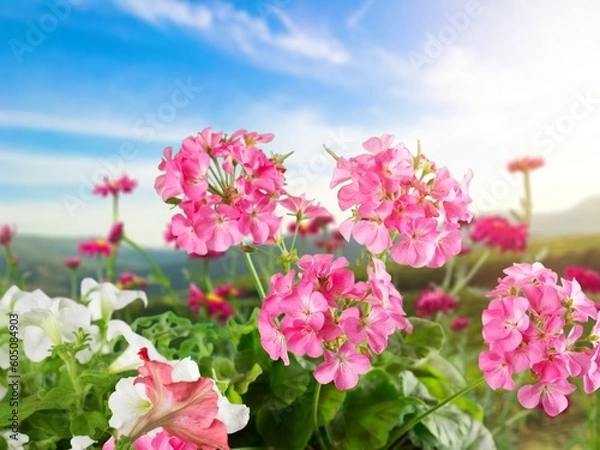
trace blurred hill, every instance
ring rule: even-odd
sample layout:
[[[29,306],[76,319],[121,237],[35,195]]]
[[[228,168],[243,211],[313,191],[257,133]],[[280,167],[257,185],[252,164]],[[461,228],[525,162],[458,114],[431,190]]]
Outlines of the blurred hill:
[[[550,252],[543,262],[560,273],[565,265],[580,264],[600,270],[600,196],[584,201],[567,211],[535,216],[533,222],[533,239],[530,251],[533,256],[544,247]],[[13,250],[18,259],[21,273],[27,274],[26,285],[28,289],[41,288],[51,295],[67,295],[69,291],[70,273],[62,264],[65,258],[75,255],[81,238],[55,238],[18,234],[13,241]],[[186,290],[189,283],[187,273],[197,276],[202,272],[202,260],[188,260],[185,253],[166,248],[145,249],[170,279],[175,290]],[[250,285],[245,264],[238,250],[222,257],[211,261],[209,269],[213,280],[226,282],[229,277],[240,276],[245,285]],[[428,283],[441,280],[443,270],[400,268],[393,271],[399,286],[410,289],[420,289]],[[132,249],[125,247],[119,253],[116,273],[131,272],[146,277],[150,275],[151,269],[147,262]],[[501,275],[501,270],[516,261],[522,260],[522,256],[509,253],[502,255],[498,253],[490,259],[475,281],[485,284],[486,279],[494,280]],[[88,276],[96,278],[96,261],[90,258],[84,258],[78,273],[80,279]],[[268,278],[267,274],[272,273],[267,257],[260,251],[252,255],[258,270]],[[344,254],[351,263],[355,262],[361,251],[361,246],[352,241],[346,247]],[[299,242],[299,253],[318,252],[313,243],[315,239]],[[0,257],[0,275],[5,272],[5,259]],[[155,285],[147,290],[150,295],[160,292]],[[365,271],[359,269],[358,274]]]
[[[558,236],[588,234],[600,233],[600,197],[593,197],[584,200],[572,208],[567,210],[554,213],[534,215],[532,223],[532,234],[535,236]]]

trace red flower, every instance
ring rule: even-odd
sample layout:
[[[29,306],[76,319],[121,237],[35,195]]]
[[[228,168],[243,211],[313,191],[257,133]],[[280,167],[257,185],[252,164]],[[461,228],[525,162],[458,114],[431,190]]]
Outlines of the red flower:
[[[78,268],[81,263],[81,258],[78,256],[75,256],[67,258],[63,261],[64,266],[72,270],[74,270]]]
[[[104,240],[100,239],[79,243],[79,252],[84,255],[92,257],[97,256],[104,255],[108,258],[110,256],[111,248],[108,242]]]
[[[522,172],[531,171],[541,167],[546,163],[542,157],[522,157],[509,162],[507,168],[509,172]]]
[[[5,247],[9,247],[12,239],[16,233],[17,229],[15,225],[11,226],[9,225],[3,225],[1,226],[0,227],[0,244]]]
[[[591,269],[579,266],[568,266],[565,270],[565,278],[571,280],[575,279],[580,285],[583,291],[587,291],[591,293],[600,293],[600,273],[597,272]]]
[[[473,223],[470,235],[471,240],[475,242],[480,242],[487,246],[499,248],[502,252],[509,251],[521,252],[525,250],[527,244],[528,234],[528,224],[512,224],[506,219],[500,216],[490,216],[476,219]]]
[[[137,188],[137,181],[130,178],[125,174],[118,179],[110,181],[108,177],[104,177],[104,184],[95,185],[92,193],[100,196],[105,197],[109,195],[116,197],[121,193],[131,193],[136,186]]]

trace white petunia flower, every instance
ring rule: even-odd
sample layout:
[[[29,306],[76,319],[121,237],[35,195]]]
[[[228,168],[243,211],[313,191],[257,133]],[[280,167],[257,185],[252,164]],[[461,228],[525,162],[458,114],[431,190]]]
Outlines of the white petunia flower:
[[[91,439],[90,437],[86,436],[75,436],[70,440],[71,450],[85,450],[87,449],[95,443],[98,441],[96,441]]]
[[[128,324],[120,320],[112,320],[108,323],[107,338],[109,342],[119,336],[123,336],[130,346],[110,364],[108,370],[112,373],[118,373],[131,370],[136,370],[144,364],[138,354],[142,348],[147,348],[150,359],[162,362],[167,362],[166,358],[160,355],[152,343],[147,339],[135,333]]]
[[[35,362],[40,362],[50,355],[53,347],[66,342],[74,342],[76,333],[80,328],[92,336],[91,349],[82,351],[77,354],[77,358],[81,364],[90,360],[98,345],[98,337],[99,330],[97,326],[92,326],[90,312],[86,307],[66,298],[49,299],[42,291],[31,293],[27,293],[18,299],[13,310],[20,314],[20,324],[23,340],[25,356]]]
[[[82,280],[81,287],[82,296],[88,300],[88,307],[92,315],[92,320],[96,320],[101,319],[108,323],[114,311],[122,309],[137,299],[141,299],[146,307],[148,303],[146,293],[142,291],[132,291],[128,290],[122,291],[112,284],[107,282],[101,284],[90,278],[86,278]]]
[[[129,436],[135,427],[138,420],[150,411],[152,404],[145,392],[146,388],[144,384],[134,383],[135,377],[121,378],[115,388],[108,401],[108,405],[113,414],[109,421],[109,426],[118,430],[121,435]]]
[[[24,444],[27,444],[29,441],[29,437],[22,433],[15,433],[10,430],[6,430],[0,433],[3,436],[7,443],[7,450],[24,450]]]

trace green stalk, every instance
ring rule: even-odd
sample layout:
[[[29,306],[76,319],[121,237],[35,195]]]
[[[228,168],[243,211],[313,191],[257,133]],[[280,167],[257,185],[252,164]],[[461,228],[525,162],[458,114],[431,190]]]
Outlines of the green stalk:
[[[452,277],[456,263],[456,257],[453,257],[445,266],[445,273],[444,278],[442,284],[442,289],[445,291],[449,288]]]
[[[112,218],[113,224],[117,223],[118,222],[119,210],[119,201],[118,194],[113,195],[112,208]]]
[[[486,250],[481,256],[465,277],[458,281],[451,291],[449,295],[453,296],[457,295],[467,285],[480,269],[486,261],[490,255],[490,250]]]
[[[71,289],[70,290],[71,294],[71,298],[75,301],[79,301],[80,300],[77,296],[77,277],[76,270],[71,268],[70,273],[70,285]]]
[[[118,244],[111,244],[111,253],[108,260],[107,265],[106,278],[108,282],[112,282],[114,275],[115,263],[116,265],[117,248]]]
[[[319,444],[320,450],[324,450],[327,449],[322,436],[319,430],[318,419],[318,406],[321,389],[322,385],[317,380],[315,387],[313,398],[312,411],[314,426],[315,429],[314,432],[316,435]]]
[[[250,254],[247,252],[243,252],[244,258],[250,272],[251,277],[259,295],[260,299],[263,300],[266,296],[262,283],[254,265],[251,258]]]
[[[448,397],[432,408],[420,415],[416,416],[394,432],[390,433],[387,448],[391,449],[399,442],[403,435],[409,431],[429,415],[467,393],[485,381],[482,377],[480,379]]]
[[[147,252],[134,242],[127,236],[123,236],[122,241],[126,243],[142,256],[146,261],[152,268],[158,281],[166,290],[168,294],[173,300],[177,300],[177,296],[173,290],[167,276],[166,276],[164,272],[157,264],[148,254]]]
[[[600,389],[594,395],[595,402],[594,403],[594,417],[595,421],[594,434],[595,439],[594,440],[594,447],[596,450],[600,450]]]
[[[5,250],[7,265],[7,270],[12,276],[15,283],[19,289],[24,290],[24,288],[19,272],[17,265],[15,262],[14,256],[10,247],[11,246],[5,246]]]
[[[209,270],[209,258],[204,258],[202,264],[202,283],[206,293],[213,292],[213,286],[210,275]]]
[[[530,174],[528,170],[523,171],[525,195],[523,209],[524,207],[524,218],[526,223],[530,224],[532,217],[532,198],[531,189]]]

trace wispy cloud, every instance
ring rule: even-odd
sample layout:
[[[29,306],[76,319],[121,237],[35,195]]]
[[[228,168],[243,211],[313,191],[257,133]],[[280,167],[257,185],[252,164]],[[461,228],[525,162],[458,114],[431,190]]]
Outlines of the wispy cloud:
[[[364,0],[362,4],[355,10],[350,14],[346,20],[346,25],[350,28],[356,28],[367,14],[373,6],[374,0]]]
[[[336,66],[347,63],[350,58],[349,52],[335,39],[316,29],[302,27],[280,8],[270,8],[267,13],[277,24],[277,32],[269,23],[265,16],[255,16],[228,3],[202,4],[194,4],[185,0],[166,0],[159,2],[148,0],[116,0],[117,6],[139,18],[156,26],[167,24],[186,27],[199,32],[204,39],[216,45],[227,47],[229,51],[240,51],[255,62],[267,67],[275,66],[280,69],[292,71],[298,70],[302,62],[324,63]]]

